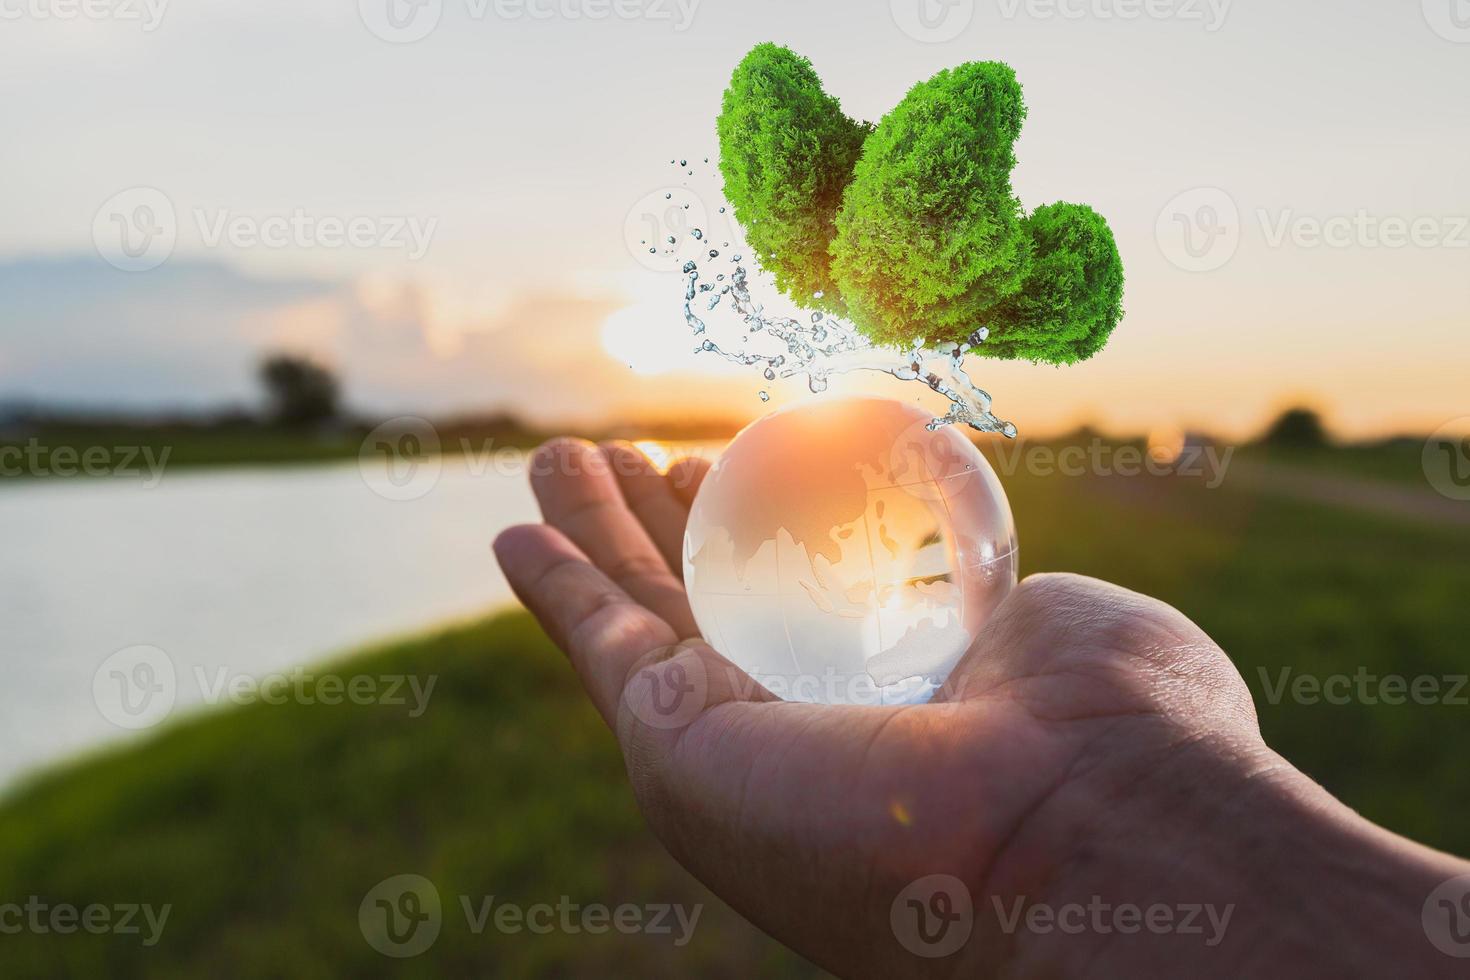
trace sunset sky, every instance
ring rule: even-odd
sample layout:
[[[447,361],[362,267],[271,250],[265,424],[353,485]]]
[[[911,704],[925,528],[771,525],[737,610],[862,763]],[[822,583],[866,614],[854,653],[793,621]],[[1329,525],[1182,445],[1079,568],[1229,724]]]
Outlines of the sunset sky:
[[[254,398],[253,363],[265,349],[310,351],[341,371],[352,406],[372,412],[510,408],[536,421],[572,425],[625,416],[758,415],[765,386],[778,406],[801,392],[697,359],[679,311],[679,275],[646,267],[630,235],[651,196],[677,178],[669,158],[717,158],[712,124],[731,68],[754,43],[775,39],[807,55],[849,114],[877,120],[917,81],[965,60],[1001,59],[1015,67],[1031,110],[1017,149],[1016,191],[1027,208],[1060,199],[1088,202],[1111,221],[1127,269],[1126,318],[1097,359],[1068,369],[983,361],[971,370],[1002,416],[1037,435],[1089,421],[1118,432],[1174,425],[1246,434],[1291,401],[1314,403],[1345,436],[1432,429],[1470,413],[1470,100],[1470,31],[1452,17],[1455,2],[1161,0],[1145,6],[1124,0],[598,0],[216,0],[203,4],[116,0],[113,17],[61,19],[45,0],[0,5],[0,82],[9,120],[0,151],[0,399],[145,408],[208,406]],[[139,272],[117,269],[117,213],[171,233],[162,263]],[[293,216],[319,229],[278,246],[250,238]],[[365,219],[359,243],[332,242],[330,227]],[[717,182],[690,183],[717,226]]]

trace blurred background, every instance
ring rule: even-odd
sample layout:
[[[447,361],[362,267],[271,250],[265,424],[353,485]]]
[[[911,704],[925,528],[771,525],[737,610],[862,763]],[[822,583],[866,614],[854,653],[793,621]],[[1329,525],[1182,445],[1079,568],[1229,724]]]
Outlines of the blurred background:
[[[1470,775],[1456,751],[1470,729],[1470,562],[1470,346],[1469,21],[1459,0],[1413,3],[1076,0],[209,0],[0,0],[0,78],[10,134],[0,147],[0,589],[0,901],[43,910],[0,938],[0,958],[20,976],[588,975],[610,964],[649,975],[810,975],[815,971],[743,922],[675,866],[641,826],[612,744],[561,659],[514,603],[487,549],[500,527],[535,518],[522,451],[558,432],[635,439],[657,462],[718,449],[743,424],[807,393],[696,354],[681,312],[684,281],[662,243],[700,234],[738,255],[741,234],[721,207],[713,122],[731,69],[753,44],[773,39],[806,54],[850,115],[877,120],[916,82],[964,60],[1003,59],[1017,70],[1030,108],[1013,182],[1024,205],[1083,200],[1110,219],[1127,271],[1126,318],[1099,357],[1068,369],[975,359],[970,371],[1021,438],[983,441],[1015,509],[1024,572],[1067,569],[1107,578],[1173,602],[1223,643],[1247,678],[1271,744],[1371,819],[1434,846],[1470,854]],[[702,906],[693,930],[508,931],[467,913],[489,897],[512,905]],[[431,882],[435,934],[422,948],[373,930],[375,894],[404,874]],[[107,928],[58,929],[46,909],[113,909]],[[833,385],[944,406],[941,398],[863,377]],[[123,906],[170,910],[159,929],[121,927]]]

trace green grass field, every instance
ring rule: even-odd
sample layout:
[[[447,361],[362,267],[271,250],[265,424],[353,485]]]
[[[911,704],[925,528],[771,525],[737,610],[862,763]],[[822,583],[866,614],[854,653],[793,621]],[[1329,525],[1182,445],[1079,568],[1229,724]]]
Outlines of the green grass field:
[[[4,976],[666,976],[804,976],[816,971],[753,930],[683,873],[645,832],[623,780],[619,756],[561,658],[522,614],[509,614],[344,659],[336,673],[438,675],[430,709],[417,720],[392,707],[248,706],[184,721],[144,743],[74,764],[28,783],[0,806],[0,901],[172,903],[173,911],[158,945],[145,949],[137,936],[0,935]],[[1157,595],[1186,611],[1228,649],[1254,692],[1268,742],[1369,818],[1437,847],[1470,854],[1470,771],[1458,753],[1470,734],[1470,708],[1462,704],[1270,703],[1267,693],[1282,672],[1452,677],[1466,673],[1470,614],[1470,531],[1375,517],[1171,477],[1041,478],[1018,472],[1007,478],[1027,571],[1066,569],[1096,575]],[[460,894],[520,903],[706,903],[692,942],[677,948],[669,936],[472,933],[458,904]],[[378,880],[412,871],[436,882],[445,906],[443,932],[430,950],[414,960],[388,960],[369,947],[358,929],[358,904]]]

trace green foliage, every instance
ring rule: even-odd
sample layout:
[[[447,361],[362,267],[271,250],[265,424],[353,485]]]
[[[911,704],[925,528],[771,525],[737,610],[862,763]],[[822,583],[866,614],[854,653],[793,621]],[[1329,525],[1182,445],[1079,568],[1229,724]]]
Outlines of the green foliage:
[[[1027,256],[1019,203],[1011,192],[1008,176],[1016,161],[1012,149],[1026,111],[1013,71],[1002,63],[968,63],[915,86],[868,139],[837,220],[838,234],[831,247],[834,273],[855,322],[879,342],[900,343],[919,337],[935,340],[962,340],[984,323],[985,313],[1021,287]]]
[[[986,319],[995,325],[982,351],[992,356],[1065,364],[1088,358],[1101,349],[1122,314],[1123,267],[1106,220],[1088,206],[1061,202],[1040,207],[1022,223],[1029,242],[1030,261],[1021,288],[998,305]]]
[[[747,241],[782,290],[802,304],[843,313],[839,291],[832,287],[828,246],[834,236],[834,218],[870,126],[845,117],[838,101],[825,93],[810,61],[783,47],[768,43],[755,47],[735,70],[717,122],[725,195],[746,232]]]
[[[270,418],[274,423],[287,427],[307,427],[331,420],[338,414],[339,385],[330,371],[308,359],[285,354],[276,354],[261,362],[259,373],[270,402]]]
[[[877,343],[965,341],[980,327],[988,327],[991,339],[976,351],[987,356],[1069,364],[1098,352],[1121,317],[1122,263],[1104,218],[1086,206],[1062,203],[1043,207],[1027,218],[1010,185],[1014,145],[1027,111],[1013,69],[1000,62],[971,63],[943,71],[917,86],[874,128],[852,122],[823,90],[810,62],[785,48],[763,43],[735,71],[718,124],[726,192],[753,248],[780,288],[798,302],[844,314]]]

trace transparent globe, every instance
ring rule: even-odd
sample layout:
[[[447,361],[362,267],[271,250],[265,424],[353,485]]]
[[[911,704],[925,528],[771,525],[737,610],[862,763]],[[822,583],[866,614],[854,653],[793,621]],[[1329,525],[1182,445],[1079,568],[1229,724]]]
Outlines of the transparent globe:
[[[906,704],[927,701],[943,683],[986,620],[1017,580],[1014,524],[1005,493],[988,462],[963,433],[948,425],[929,431],[932,414],[915,405],[866,397],[812,400],[759,419],[736,436],[710,471],[693,502],[684,545],[685,582],[695,619],[706,641],[776,695],[788,700],[837,704]]]

